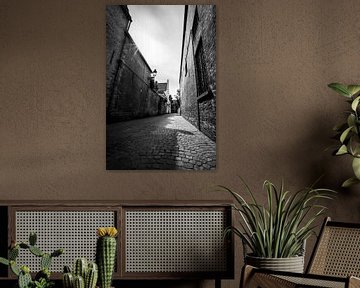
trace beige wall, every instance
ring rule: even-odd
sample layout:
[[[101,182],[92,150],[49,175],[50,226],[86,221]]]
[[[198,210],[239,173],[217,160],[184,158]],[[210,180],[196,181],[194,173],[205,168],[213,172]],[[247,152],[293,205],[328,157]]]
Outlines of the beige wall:
[[[261,186],[264,179],[271,179],[278,184],[283,178],[289,188],[294,189],[309,184],[321,174],[326,173],[321,185],[337,189],[351,171],[350,164],[345,158],[333,158],[325,148],[331,144],[332,126],[339,121],[346,106],[342,98],[329,90],[326,85],[331,82],[360,82],[360,22],[356,20],[360,12],[359,0],[348,1],[310,0],[298,1],[266,0],[236,0],[214,1],[217,5],[217,114],[218,169],[214,172],[183,172],[105,171],[105,4],[115,2],[96,0],[89,1],[33,0],[0,0],[0,196],[1,200],[26,199],[141,199],[188,200],[223,199],[227,196],[207,189],[208,184],[217,183],[238,187],[240,183],[236,175],[242,175],[257,192],[258,196],[264,198]],[[346,192],[341,190],[329,213],[334,219],[360,222],[360,187],[355,187]],[[237,287],[236,281],[227,281],[225,287]],[[161,4],[161,1],[142,1],[142,3]],[[129,1],[125,4],[135,4],[139,1]],[[235,269],[240,270],[240,259]],[[169,0],[167,4],[180,2]]]

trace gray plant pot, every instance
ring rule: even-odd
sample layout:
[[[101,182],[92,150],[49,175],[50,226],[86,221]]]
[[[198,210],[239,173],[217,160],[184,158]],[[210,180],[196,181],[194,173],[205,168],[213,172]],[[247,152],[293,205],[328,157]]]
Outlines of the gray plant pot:
[[[282,271],[302,273],[304,272],[304,256],[298,256],[286,258],[269,258],[255,257],[250,255],[246,255],[245,259],[245,263],[252,266],[260,268],[273,270],[278,271]]]

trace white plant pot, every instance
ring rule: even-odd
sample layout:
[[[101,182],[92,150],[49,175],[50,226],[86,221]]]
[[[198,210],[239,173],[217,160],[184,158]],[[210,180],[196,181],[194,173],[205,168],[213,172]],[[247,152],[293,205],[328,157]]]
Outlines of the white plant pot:
[[[303,273],[304,271],[304,256],[298,256],[286,258],[271,258],[255,257],[250,255],[246,255],[245,259],[245,263],[252,266],[259,268],[272,270],[277,271],[295,272],[299,273]]]

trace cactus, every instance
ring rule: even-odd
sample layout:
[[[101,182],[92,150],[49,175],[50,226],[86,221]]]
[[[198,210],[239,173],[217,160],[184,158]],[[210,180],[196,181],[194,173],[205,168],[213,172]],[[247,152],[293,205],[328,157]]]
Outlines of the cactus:
[[[32,246],[28,246],[30,247],[28,248],[31,253],[36,256],[39,257],[43,256],[44,253],[37,247],[35,246],[30,245]]]
[[[31,275],[28,273],[21,272],[19,275],[18,282],[18,284],[19,288],[28,288],[29,286],[32,282]]]
[[[68,272],[66,273],[64,273],[62,278],[63,282],[63,287],[66,288],[73,288],[74,286],[74,277],[72,273]]]
[[[77,276],[74,277],[73,287],[76,288],[85,288],[85,285],[84,280],[82,276],[77,275]]]
[[[55,250],[55,251],[51,253],[51,257],[57,257],[64,253],[64,250],[62,249],[59,249]]]
[[[19,247],[23,249],[29,249],[30,245],[27,244],[22,242],[22,243],[19,244]]]
[[[13,260],[12,259],[9,263],[11,269],[13,273],[17,276],[19,276],[19,275],[21,271],[19,267],[17,266],[15,261]]]
[[[53,257],[59,256],[63,253],[63,249],[59,249],[50,254],[45,253],[35,246],[37,237],[35,233],[30,233],[29,240],[29,244],[23,242],[17,243],[12,240],[8,251],[8,259],[0,257],[0,264],[3,264],[9,266],[14,274],[18,277],[18,284],[19,288],[24,288],[35,287],[39,288],[46,287],[50,287],[54,283],[50,281],[50,273],[49,268]],[[38,272],[35,277],[35,281],[32,280],[29,267],[25,266],[19,267],[16,262],[20,249],[28,250],[29,252],[38,257],[41,257],[41,271]]]
[[[71,268],[69,266],[65,265],[63,269],[63,273],[71,273]]]
[[[84,280],[86,274],[88,263],[86,258],[78,258],[75,262],[74,268],[74,272],[75,276],[81,276]]]
[[[71,273],[71,269],[67,266],[64,266],[63,280],[63,284],[64,288],[76,288],[75,283],[76,281],[78,286],[84,285],[83,288],[95,288],[96,286],[98,275],[98,269],[96,263],[91,263],[87,264],[88,262],[86,258],[77,258],[74,264],[74,273]]]
[[[37,236],[35,232],[31,232],[29,236],[29,243],[31,246],[35,246],[37,241]]]
[[[85,288],[95,288],[96,286],[97,281],[98,277],[98,267],[96,263],[89,263],[87,273],[86,271],[85,284]]]
[[[0,258],[0,263],[8,266],[10,263],[8,259],[1,257]]]
[[[97,235],[100,237],[97,239],[96,254],[96,259],[99,270],[99,280],[101,288],[110,288],[111,286],[112,276],[114,269],[116,254],[116,239],[117,231],[115,227],[109,227],[105,228],[97,228]]]
[[[21,266],[21,270],[19,274],[18,283],[19,288],[28,288],[31,283],[32,283],[32,279],[30,274],[30,270],[27,266],[23,266],[22,268]]]
[[[45,252],[41,258],[41,264],[40,262],[41,269],[47,268],[48,269],[49,269],[51,264],[52,258],[50,254],[46,253]]]
[[[19,254],[19,246],[15,246],[15,247],[9,250],[8,253],[9,260],[13,260],[15,261]]]
[[[66,288],[73,288],[74,284],[74,277],[69,266],[64,266],[62,278],[63,287]]]

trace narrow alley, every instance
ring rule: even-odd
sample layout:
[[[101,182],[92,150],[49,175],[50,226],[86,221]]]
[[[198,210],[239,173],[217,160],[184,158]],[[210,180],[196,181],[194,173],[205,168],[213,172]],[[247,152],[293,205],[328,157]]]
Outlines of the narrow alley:
[[[107,125],[107,169],[112,170],[206,170],[213,170],[216,166],[216,144],[181,116],[174,114],[166,114],[164,115],[110,124]]]

